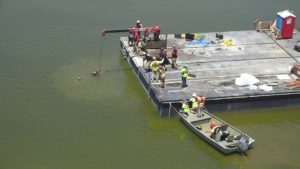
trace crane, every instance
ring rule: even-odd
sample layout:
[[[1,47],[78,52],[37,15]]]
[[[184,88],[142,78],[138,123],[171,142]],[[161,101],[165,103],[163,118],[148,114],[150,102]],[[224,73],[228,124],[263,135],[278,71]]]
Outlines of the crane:
[[[153,40],[155,41],[159,41],[160,39],[159,40],[160,32],[160,26],[158,25],[154,25],[149,27],[145,27],[139,28],[131,27],[127,29],[119,29],[107,30],[103,30],[102,32],[102,36],[104,36],[108,33],[113,33],[130,32],[144,32],[153,33]]]

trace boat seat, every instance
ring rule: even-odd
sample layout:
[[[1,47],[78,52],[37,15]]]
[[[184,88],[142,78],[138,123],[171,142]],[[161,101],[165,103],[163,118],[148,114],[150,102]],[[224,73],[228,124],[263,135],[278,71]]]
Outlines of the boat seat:
[[[192,121],[189,122],[193,124],[195,123],[204,121],[208,121],[212,118],[208,116],[204,116],[206,117],[202,117]]]
[[[225,125],[221,125],[219,128],[219,130],[223,132],[227,131],[228,127],[228,124],[223,124]]]

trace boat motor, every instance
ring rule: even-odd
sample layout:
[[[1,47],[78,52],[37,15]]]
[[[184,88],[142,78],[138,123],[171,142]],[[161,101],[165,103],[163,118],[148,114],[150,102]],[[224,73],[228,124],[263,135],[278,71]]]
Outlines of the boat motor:
[[[249,147],[248,146],[249,142],[245,137],[241,137],[241,139],[240,139],[238,144],[237,145],[238,149],[239,147],[239,152],[242,153],[246,152],[247,151]]]

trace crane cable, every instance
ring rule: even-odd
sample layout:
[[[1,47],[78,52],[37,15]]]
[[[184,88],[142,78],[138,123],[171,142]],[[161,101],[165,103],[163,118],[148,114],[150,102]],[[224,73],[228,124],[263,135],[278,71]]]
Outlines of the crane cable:
[[[96,71],[92,72],[92,75],[95,76],[95,77],[100,75],[101,73],[101,64],[102,66],[101,62],[102,64],[103,51],[104,39],[102,38],[100,38],[99,45],[99,57],[97,62],[97,66],[96,64],[97,68]]]

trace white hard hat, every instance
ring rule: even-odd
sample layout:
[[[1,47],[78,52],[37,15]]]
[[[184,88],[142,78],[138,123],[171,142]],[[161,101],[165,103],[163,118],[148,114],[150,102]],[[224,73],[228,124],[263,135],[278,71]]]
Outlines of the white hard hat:
[[[195,93],[193,93],[192,96],[195,97],[198,95]]]
[[[140,23],[140,20],[137,20],[137,23]]]

